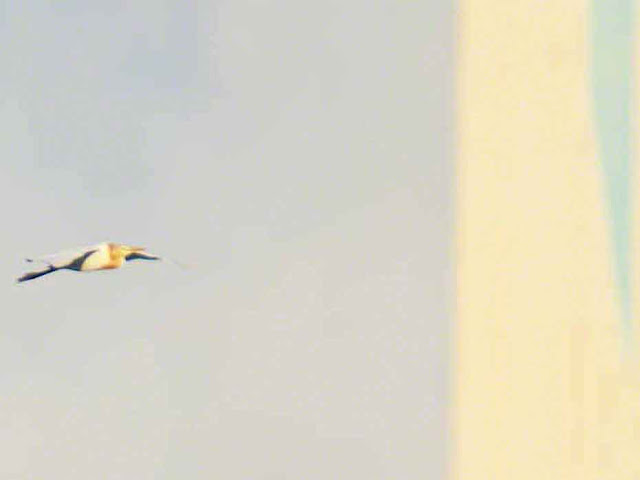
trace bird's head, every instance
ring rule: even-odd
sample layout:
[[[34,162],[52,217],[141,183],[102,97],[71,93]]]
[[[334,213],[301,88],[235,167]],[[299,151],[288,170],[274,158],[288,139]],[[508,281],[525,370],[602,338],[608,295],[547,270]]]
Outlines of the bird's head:
[[[120,248],[122,252],[125,257],[132,254],[142,252],[145,250],[145,247],[136,246],[124,245],[120,245]]]
[[[145,247],[122,245],[120,247],[120,255],[127,261],[135,260],[139,259],[150,260],[158,260],[162,259],[159,256],[147,253]]]

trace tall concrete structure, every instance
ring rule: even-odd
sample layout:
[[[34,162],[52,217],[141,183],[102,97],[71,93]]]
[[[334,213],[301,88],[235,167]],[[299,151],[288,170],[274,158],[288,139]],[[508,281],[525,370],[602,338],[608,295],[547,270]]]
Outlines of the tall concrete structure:
[[[592,25],[594,13],[586,0],[538,1],[461,0],[459,25],[458,144],[458,309],[452,477],[461,480],[496,479],[640,479],[640,383],[638,327],[631,314],[631,328],[624,327],[625,306],[621,287],[616,236],[628,233],[612,220],[619,206],[609,200],[616,190],[603,167],[603,139],[594,105]],[[639,241],[637,229],[631,228],[628,268],[631,312],[637,312],[637,269],[632,268]],[[637,198],[631,189],[628,212],[634,212],[630,225],[639,224]],[[620,173],[624,158],[613,158],[611,171]],[[633,173],[632,183],[638,184],[638,173]]]

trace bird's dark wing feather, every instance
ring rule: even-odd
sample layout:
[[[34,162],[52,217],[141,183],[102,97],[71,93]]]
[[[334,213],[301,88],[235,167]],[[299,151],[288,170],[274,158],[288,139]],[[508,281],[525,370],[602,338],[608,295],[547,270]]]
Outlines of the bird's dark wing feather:
[[[80,256],[76,258],[72,261],[66,266],[63,268],[65,268],[78,271],[82,269],[81,268],[83,264],[89,256],[98,251],[97,249],[93,249],[84,253]]]
[[[140,259],[149,260],[160,260],[160,257],[149,254],[142,252],[135,252],[126,256],[124,260],[129,261]]]
[[[16,280],[19,283],[31,280],[49,274],[59,269],[50,265],[47,269],[39,271],[30,272],[26,273]]]

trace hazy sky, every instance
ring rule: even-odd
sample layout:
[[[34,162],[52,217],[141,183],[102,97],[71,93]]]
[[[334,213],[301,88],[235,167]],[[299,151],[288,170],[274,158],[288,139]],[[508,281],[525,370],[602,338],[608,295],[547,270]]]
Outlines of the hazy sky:
[[[443,478],[445,469],[448,333],[451,327],[452,263],[449,256],[452,208],[452,6],[446,1],[176,1],[33,1],[0,0],[1,86],[0,201],[5,226],[0,241],[0,304],[0,478],[104,479],[402,479]],[[13,281],[27,267],[22,258],[107,240],[138,244],[192,266],[184,271],[169,263],[135,263],[119,271],[84,274],[62,272],[16,286]]]

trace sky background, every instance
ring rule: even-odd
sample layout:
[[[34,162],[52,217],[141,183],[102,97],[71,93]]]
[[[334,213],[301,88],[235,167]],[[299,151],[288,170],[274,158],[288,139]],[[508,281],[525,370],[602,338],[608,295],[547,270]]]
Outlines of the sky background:
[[[0,242],[0,304],[0,478],[213,479],[444,478],[446,465],[448,364],[453,279],[450,253],[452,217],[452,6],[450,2],[340,1],[136,1],[59,2],[0,0],[1,87],[0,202],[4,227]],[[134,244],[190,265],[185,271],[170,263],[134,263],[118,271],[81,274],[65,271],[17,286],[14,281],[28,266],[22,259],[106,240]]]

